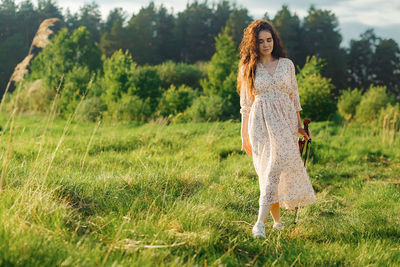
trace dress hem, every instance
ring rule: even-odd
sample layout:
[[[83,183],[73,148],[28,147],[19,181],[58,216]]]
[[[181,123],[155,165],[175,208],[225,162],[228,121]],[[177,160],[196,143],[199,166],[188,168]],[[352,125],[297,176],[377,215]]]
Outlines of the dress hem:
[[[271,205],[275,203],[280,203],[280,207],[291,210],[293,210],[297,207],[302,207],[311,205],[317,203],[317,199],[315,198],[306,198],[300,199],[296,197],[294,198],[288,198],[281,200],[270,202],[264,202],[260,201],[259,204],[260,205]]]

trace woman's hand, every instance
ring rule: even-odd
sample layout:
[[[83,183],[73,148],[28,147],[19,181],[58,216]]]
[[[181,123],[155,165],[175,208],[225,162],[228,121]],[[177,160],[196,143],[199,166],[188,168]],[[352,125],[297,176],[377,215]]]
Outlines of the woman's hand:
[[[246,153],[250,156],[252,155],[252,152],[250,142],[248,138],[244,138],[244,140],[242,137],[242,145],[241,150],[243,151],[244,149]]]
[[[309,140],[311,137],[311,130],[309,129],[310,136],[309,137],[303,127],[298,127],[298,133],[303,136],[306,140]]]

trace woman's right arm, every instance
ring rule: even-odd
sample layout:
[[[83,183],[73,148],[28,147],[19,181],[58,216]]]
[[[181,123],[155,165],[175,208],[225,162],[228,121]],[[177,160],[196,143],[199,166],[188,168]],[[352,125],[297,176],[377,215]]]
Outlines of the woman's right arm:
[[[248,121],[251,105],[252,107],[252,102],[248,96],[246,83],[244,79],[243,78],[241,83],[240,90],[240,103],[241,109],[240,107],[241,119],[241,129],[242,149],[240,150],[245,150],[247,154],[251,155],[251,148],[249,139],[248,134]],[[241,70],[241,76],[243,72]]]

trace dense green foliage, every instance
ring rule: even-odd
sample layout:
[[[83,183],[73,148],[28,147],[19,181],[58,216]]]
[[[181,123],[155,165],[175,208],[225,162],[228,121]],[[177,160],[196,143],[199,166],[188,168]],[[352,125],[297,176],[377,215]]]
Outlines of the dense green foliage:
[[[239,96],[236,91],[236,83],[238,55],[232,39],[228,34],[227,28],[215,39],[217,51],[206,66],[191,65],[169,61],[156,66],[139,66],[133,59],[129,51],[118,50],[108,58],[102,57],[102,68],[95,68],[89,64],[94,59],[100,60],[98,55],[89,55],[90,48],[99,51],[95,44],[88,40],[89,32],[83,26],[70,34],[64,29],[51,40],[49,47],[39,54],[33,62],[31,75],[21,84],[21,89],[6,99],[6,107],[10,112],[16,105],[20,112],[47,112],[53,104],[57,89],[60,95],[55,103],[58,114],[66,118],[76,111],[78,119],[94,121],[100,118],[115,120],[146,121],[160,117],[168,117],[168,121],[175,123],[179,122],[239,119]],[[312,56],[299,71],[297,78],[302,109],[301,117],[308,117],[314,121],[331,120],[338,121],[336,105],[341,116],[348,120],[356,118],[358,122],[371,122],[377,120],[381,111],[389,103],[394,103],[395,99],[386,93],[386,88],[372,85],[364,94],[358,89],[343,91],[337,104],[332,94],[334,87],[329,79],[322,76],[325,60]],[[79,47],[78,53],[89,60],[83,62],[77,57],[71,59],[71,50]],[[54,88],[57,73],[63,78],[61,83]],[[188,84],[201,87],[191,88]],[[204,71],[208,75],[202,79]],[[169,88],[164,88],[169,84]]]
[[[183,63],[176,63],[170,60],[166,61],[161,64],[156,66],[157,71],[159,76],[161,80],[162,87],[166,90],[172,85],[178,86],[184,85],[189,86],[193,88],[200,88],[199,80],[204,76],[202,72],[197,66]]]
[[[76,123],[69,124],[64,120],[49,120],[45,116],[24,116],[15,118],[11,155],[4,162],[8,163],[4,191],[0,193],[0,266],[24,265],[59,266],[63,265],[86,266],[131,266],[178,265],[183,266],[246,265],[270,265],[289,266],[295,262],[307,266],[396,266],[400,259],[398,247],[400,241],[399,218],[400,180],[399,133],[394,133],[394,139],[383,138],[380,128],[336,125],[326,122],[312,123],[313,140],[307,169],[318,200],[317,204],[299,209],[297,225],[289,225],[293,218],[294,211],[282,210],[282,220],[289,226],[281,232],[273,231],[271,215],[266,224],[267,240],[253,240],[250,229],[257,219],[259,186],[251,157],[240,151],[240,123],[225,122],[177,124],[173,125],[146,124],[141,126],[116,124]],[[9,114],[1,114],[0,121],[3,131],[0,140],[3,161],[8,146]]]
[[[212,57],[209,64],[208,69],[208,75],[207,79],[200,81],[205,94],[212,95],[221,94],[221,89],[225,80],[232,72],[237,73],[238,55],[237,49],[235,47],[231,37],[228,34],[226,30],[219,34],[215,41],[216,45],[216,52]]]
[[[106,59],[103,66],[104,75],[101,79],[100,85],[102,88],[102,97],[105,102],[111,111],[114,105],[120,100],[123,95],[127,95],[132,94],[133,82],[133,70],[136,66],[132,59],[130,54],[127,50],[124,54],[121,50],[117,50],[111,57]]]
[[[148,99],[153,113],[156,109],[159,101],[162,95],[161,86],[161,80],[158,75],[157,70],[152,67],[145,66],[134,69],[133,76],[133,81],[132,79],[133,84],[132,93],[138,96],[144,100]]]
[[[104,56],[109,57],[118,49],[128,50],[139,65],[157,65],[169,60],[191,64],[210,60],[216,49],[214,38],[225,28],[233,40],[236,49],[239,45],[243,34],[243,30],[254,18],[249,13],[248,9],[225,0],[219,1],[213,4],[206,1],[193,1],[187,4],[184,10],[175,13],[167,7],[151,1],[131,15],[120,7],[110,11],[107,17],[104,21],[97,2],[83,3],[76,13],[72,13],[53,1],[39,1],[36,6],[30,0],[24,1],[7,0],[0,3],[0,85],[0,91],[2,95],[15,66],[27,55],[31,47],[31,43],[40,23],[47,18],[57,17],[61,21],[52,29],[56,32],[63,27],[67,27],[71,33],[83,25],[90,33],[91,39],[98,44]],[[299,66],[304,66],[307,56],[315,55],[326,60],[327,64],[322,73],[324,77],[331,78],[335,88],[333,93],[338,96],[341,90],[349,87],[366,90],[370,84],[387,86],[389,92],[399,96],[400,62],[399,45],[392,38],[382,39],[374,33],[374,29],[369,29],[351,41],[348,49],[344,48],[337,18],[332,11],[319,9],[311,5],[303,19],[284,5],[271,18],[265,13],[264,17],[272,21],[279,33],[290,58]],[[55,85],[59,80],[59,73],[55,73]],[[40,49],[33,48],[36,55]],[[194,88],[198,87],[193,84],[186,84]],[[171,84],[163,85],[166,90]]]
[[[111,114],[111,119],[116,121],[120,121],[133,122],[131,121],[145,122],[149,120],[150,116],[153,112],[151,103],[150,98],[142,99],[136,95],[126,95],[119,100],[116,104],[114,109],[115,113]]]
[[[196,98],[198,93],[190,87],[183,85],[177,88],[172,84],[169,89],[164,92],[158,106],[159,111],[161,116],[167,117],[170,115],[176,115],[185,111],[188,107],[192,105],[193,99]]]
[[[73,71],[74,67],[85,67],[92,72],[101,67],[101,55],[100,50],[97,45],[90,36],[90,32],[84,27],[81,27],[69,34],[67,28],[63,28],[52,40],[49,46],[40,53],[38,55],[32,62],[31,69],[31,73],[27,79],[32,80],[43,79],[47,87],[55,90],[58,86],[63,75],[67,76],[69,72]]]
[[[339,96],[338,105],[338,110],[341,115],[347,120],[349,120],[353,119],[356,113],[356,108],[359,103],[360,103],[362,95],[362,91],[356,88],[357,89],[353,89],[343,90],[340,97]]]
[[[224,109],[225,101],[221,96],[217,95],[202,95],[194,100],[192,105],[185,111],[184,118],[181,118],[187,121],[193,121],[197,122],[206,121],[215,121],[223,119],[224,112],[223,114]]]
[[[65,77],[64,84],[62,91],[60,102],[60,112],[64,115],[73,113],[81,99],[86,93],[88,88],[91,77],[91,73],[89,69],[85,66],[83,67],[75,65],[70,72],[69,71]]]
[[[324,63],[322,60],[315,57],[307,58],[307,62],[297,75],[297,80],[302,109],[303,107],[302,116],[307,117],[313,120],[321,121],[322,120],[326,120],[336,111],[336,104],[331,93],[334,87],[331,83],[329,79],[322,77],[321,73]]]
[[[387,95],[386,87],[378,86],[371,86],[366,93],[364,93],[359,104],[356,108],[356,115],[357,121],[362,122],[370,122],[374,121],[378,118],[380,110],[386,107],[387,104],[395,102],[394,100],[388,93]]]
[[[106,105],[100,97],[95,96],[87,99],[84,99],[81,104],[77,107],[76,114],[76,116],[77,120],[82,121],[95,121],[99,120],[104,117],[103,116],[104,112],[108,109]]]
[[[208,68],[208,78],[200,81],[205,95],[210,96],[219,96],[223,100],[221,114],[219,119],[238,118],[239,101],[239,97],[236,90],[236,78],[238,70],[237,68],[238,64],[238,52],[231,37],[228,34],[227,28],[224,31],[220,33],[216,39],[216,51],[209,63]]]

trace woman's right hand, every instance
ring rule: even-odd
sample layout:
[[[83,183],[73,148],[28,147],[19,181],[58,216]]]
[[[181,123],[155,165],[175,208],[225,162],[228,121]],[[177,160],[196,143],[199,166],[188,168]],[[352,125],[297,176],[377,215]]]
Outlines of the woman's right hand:
[[[241,149],[242,151],[245,150],[245,151],[250,157],[252,154],[252,152],[250,142],[248,138],[244,138],[246,139],[242,139],[242,145]]]

